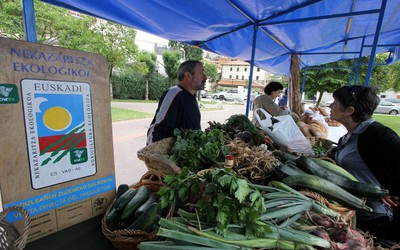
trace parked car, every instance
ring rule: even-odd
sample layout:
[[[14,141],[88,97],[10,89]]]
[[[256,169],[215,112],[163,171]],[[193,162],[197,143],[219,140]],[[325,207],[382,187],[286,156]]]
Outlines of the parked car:
[[[384,100],[392,103],[398,106],[400,106],[400,99],[386,99]]]
[[[217,92],[212,95],[213,99],[226,100],[237,100],[242,101],[244,100],[244,96],[239,94],[238,89],[232,89],[230,90]]]
[[[211,98],[211,94],[210,94],[206,91],[205,90],[201,90],[200,93],[200,97],[203,98]]]
[[[385,114],[396,115],[400,113],[400,106],[396,106],[396,105],[390,102],[386,101],[381,101],[378,106],[374,112],[375,113],[380,113]]]

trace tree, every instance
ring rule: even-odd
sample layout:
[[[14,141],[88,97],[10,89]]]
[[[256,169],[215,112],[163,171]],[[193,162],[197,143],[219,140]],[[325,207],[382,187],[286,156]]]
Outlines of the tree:
[[[67,9],[57,7],[34,0],[36,19],[36,24],[38,43],[55,45],[67,48],[97,53],[104,55],[108,63],[108,67],[110,79],[114,68],[123,66],[128,62],[133,60],[137,50],[135,42],[136,30],[114,23],[99,19],[83,14],[78,17],[73,17]],[[0,17],[0,27],[1,35],[7,37],[17,39],[23,39],[24,35],[21,7],[21,1],[9,0],[0,0],[0,6],[2,10],[2,14]],[[112,90],[110,80],[110,91]]]
[[[183,59],[186,60],[195,60],[202,61],[203,59],[203,50],[201,49],[188,44],[182,43],[175,41],[169,41],[169,45],[170,47],[180,51],[183,52]]]
[[[214,89],[214,86],[216,82],[218,79],[218,74],[217,67],[216,65],[211,63],[205,62],[204,65],[204,69],[208,79],[208,81],[211,85],[211,88]]]
[[[325,92],[331,93],[338,88],[350,84],[354,84],[355,78],[356,70],[352,73],[352,65],[354,64],[353,60],[346,60],[342,61],[339,61],[323,65],[319,65],[320,68],[316,69],[308,69],[306,73],[306,79],[304,91],[311,94],[310,96],[314,96],[318,91],[320,94],[316,105],[318,106]],[[388,66],[377,66],[380,64],[384,63],[385,55],[377,55],[375,61],[376,66],[374,66],[370,81],[370,86],[374,86],[378,87],[380,91],[384,91],[390,88],[388,76]],[[368,67],[369,57],[364,57],[361,61],[362,66],[360,68],[356,84],[360,85],[364,84]],[[304,75],[304,70],[302,70],[302,71]]]
[[[181,53],[178,51],[170,51],[166,50],[162,55],[164,64],[164,68],[167,75],[168,76],[169,86],[172,86],[174,81],[178,80],[177,79],[177,73],[180,63]]]
[[[396,92],[400,92],[400,61],[398,61],[393,64],[389,66],[389,72],[391,72],[387,75],[389,75],[389,84],[392,88],[392,90]]]
[[[113,68],[122,66],[131,61],[132,63],[137,52],[137,46],[135,42],[136,31],[127,27],[114,23],[102,20],[92,25],[88,32],[90,33],[85,37],[88,44],[86,45],[83,44],[79,45],[77,43],[75,49],[84,49],[91,52],[99,53],[105,56],[108,62],[109,74],[111,78]]]
[[[68,17],[72,18],[69,14],[68,10],[43,3],[38,0],[34,0],[35,11],[36,27],[38,43],[52,44],[52,40],[57,40],[60,30],[60,26],[63,24],[66,28],[70,19]],[[23,40],[25,36],[24,32],[21,1],[11,0],[0,0],[0,7],[1,11],[0,22],[0,26],[1,36],[19,40]]]
[[[142,51],[137,54],[135,64],[134,62],[134,67],[138,73],[139,72],[145,76],[146,91],[145,92],[145,100],[149,100],[149,80],[151,76],[155,71],[156,66],[157,54],[146,51]]]

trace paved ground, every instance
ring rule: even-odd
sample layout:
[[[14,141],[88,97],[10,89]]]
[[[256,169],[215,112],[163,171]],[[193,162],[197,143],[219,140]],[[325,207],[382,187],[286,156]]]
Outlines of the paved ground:
[[[112,123],[113,135],[114,156],[115,166],[116,184],[118,185],[122,183],[132,184],[137,182],[144,173],[146,173],[147,169],[144,163],[137,158],[137,151],[145,147],[147,130],[152,118],[148,118],[142,119],[128,121],[116,122]],[[201,125],[203,130],[208,127],[207,121],[214,121],[222,123],[233,114],[245,114],[245,105],[222,104],[222,109],[217,109],[210,111],[202,111],[202,120]],[[110,106],[135,110],[154,114],[158,104],[152,103],[153,104],[136,103],[112,102]],[[346,133],[345,127],[329,127],[328,134],[328,139],[337,142],[340,136]],[[217,105],[206,105],[206,108],[217,108]]]

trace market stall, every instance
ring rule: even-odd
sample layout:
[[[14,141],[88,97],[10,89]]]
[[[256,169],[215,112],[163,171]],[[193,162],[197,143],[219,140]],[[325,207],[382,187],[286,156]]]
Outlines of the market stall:
[[[167,138],[149,145],[138,152],[138,157],[144,161],[149,171],[137,184],[119,187],[115,201],[108,209],[102,221],[103,232],[117,249],[139,248],[145,249],[293,249],[301,247],[308,249],[374,249],[380,242],[372,235],[357,228],[357,211],[370,210],[364,200],[369,197],[379,197],[389,192],[375,186],[358,182],[356,178],[338,166],[320,150],[333,144],[324,144],[314,147],[315,141],[308,140],[313,151],[309,154],[290,151],[278,144],[264,131],[256,128],[245,115],[233,115],[223,124],[210,121],[209,126],[205,131],[175,130],[175,137]],[[154,220],[151,227],[142,221],[143,217],[150,219],[158,214],[158,219]],[[317,142],[323,142],[322,138],[314,138]],[[147,189],[144,193],[144,185]],[[154,198],[156,192],[158,197]]]

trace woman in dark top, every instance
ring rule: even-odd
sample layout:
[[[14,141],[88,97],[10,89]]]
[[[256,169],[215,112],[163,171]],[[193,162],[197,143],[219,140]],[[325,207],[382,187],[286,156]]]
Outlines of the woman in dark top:
[[[372,115],[380,101],[374,88],[363,86],[346,86],[338,89],[333,93],[334,101],[330,106],[331,110],[331,119],[341,122],[346,128],[348,132],[340,139],[334,155],[337,164],[345,169],[352,174],[361,182],[370,183],[389,190],[390,195],[382,197],[379,199],[367,199],[367,205],[373,208],[373,212],[357,212],[357,227],[364,231],[368,231],[373,235],[379,238],[396,242],[400,242],[400,234],[398,230],[400,226],[399,212],[400,180],[400,162],[399,158],[400,148],[400,137],[391,129],[373,120]]]

